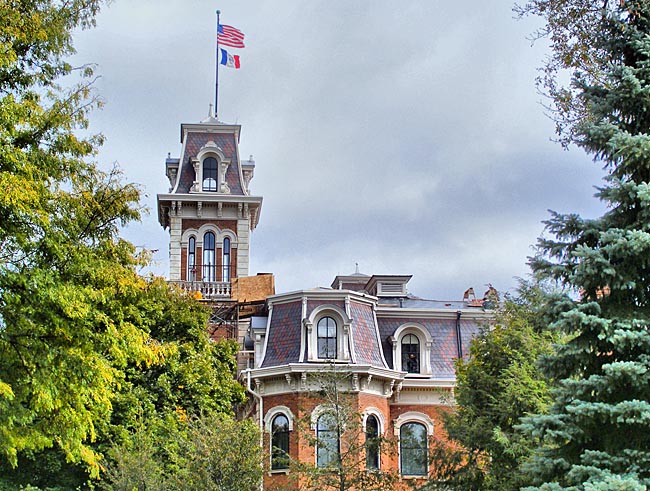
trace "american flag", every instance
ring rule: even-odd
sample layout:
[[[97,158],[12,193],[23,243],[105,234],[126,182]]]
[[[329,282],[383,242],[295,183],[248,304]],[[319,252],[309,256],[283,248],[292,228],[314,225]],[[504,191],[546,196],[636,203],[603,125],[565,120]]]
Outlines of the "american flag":
[[[219,44],[235,48],[243,48],[245,47],[243,42],[244,38],[244,34],[239,30],[233,27],[226,25],[218,24],[218,34],[217,39]]]

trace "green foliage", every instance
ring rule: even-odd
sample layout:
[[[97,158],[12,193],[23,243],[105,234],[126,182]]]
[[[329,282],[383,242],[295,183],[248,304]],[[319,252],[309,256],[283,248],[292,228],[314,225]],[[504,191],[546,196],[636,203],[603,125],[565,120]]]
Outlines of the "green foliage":
[[[236,421],[231,416],[216,414],[211,416],[194,417],[184,422],[168,421],[155,427],[140,427],[127,442],[110,449],[111,463],[108,468],[101,488],[110,491],[140,491],[164,489],[170,491],[253,491],[259,488],[262,477],[260,437],[259,430],[252,420]]]
[[[445,417],[445,428],[452,442],[451,446],[446,443],[435,445],[433,449],[433,477],[429,489],[514,491],[519,489],[525,479],[518,470],[519,465],[529,456],[534,448],[534,441],[515,430],[521,417],[543,411],[549,402],[549,391],[547,382],[537,369],[535,363],[539,356],[551,352],[553,340],[549,334],[539,329],[539,310],[545,295],[536,287],[522,285],[519,299],[506,301],[496,318],[494,327],[483,329],[472,341],[469,360],[457,362],[456,410]]]
[[[64,58],[73,53],[72,30],[92,26],[102,0],[17,0],[0,3],[0,226],[0,467],[4,484],[15,489],[26,486],[77,488],[89,474],[97,478],[103,465],[101,454],[111,441],[126,445],[144,419],[153,428],[165,421],[181,421],[195,414],[229,412],[232,404],[243,400],[243,389],[232,379],[235,347],[229,343],[210,343],[205,330],[206,312],[194,301],[170,291],[163,280],[141,278],[137,272],[149,259],[118,236],[118,227],[140,218],[139,188],[123,182],[119,171],[99,172],[92,160],[102,136],[79,137],[78,131],[87,128],[88,112],[100,104],[91,90],[92,67],[72,68]],[[57,85],[65,75],[67,89]],[[80,75],[79,84],[73,84],[72,75]]]
[[[135,309],[146,324],[152,343],[162,355],[162,361],[145,367],[133,362],[125,370],[125,377],[113,401],[113,412],[109,427],[104,427],[105,435],[118,442],[140,424],[143,419],[164,419],[171,413],[181,418],[198,414],[231,413],[233,405],[244,401],[244,389],[235,379],[237,343],[233,341],[211,342],[206,329],[209,311],[190,297],[181,293],[170,292],[167,283],[160,279],[150,281],[148,289],[138,299]]]
[[[650,106],[650,5],[646,0],[610,2],[590,29],[593,34],[591,42],[607,62],[600,75],[592,78],[581,65],[572,66],[573,88],[585,111],[585,115],[575,122],[573,141],[604,165],[607,175],[597,195],[609,208],[601,218],[588,220],[576,215],[553,214],[547,225],[555,238],[539,240],[539,255],[532,260],[533,270],[541,277],[558,281],[574,291],[574,296],[559,296],[549,303],[548,312],[554,317],[552,327],[568,336],[568,341],[542,363],[545,374],[558,381],[550,414],[529,419],[525,427],[545,445],[528,468],[538,485],[530,490],[573,490],[647,489],[650,485],[650,264],[650,204],[648,190],[650,179],[650,119],[648,113]],[[550,9],[543,15],[553,15],[557,6],[549,2],[540,2]],[[567,0],[561,5],[580,3]]]

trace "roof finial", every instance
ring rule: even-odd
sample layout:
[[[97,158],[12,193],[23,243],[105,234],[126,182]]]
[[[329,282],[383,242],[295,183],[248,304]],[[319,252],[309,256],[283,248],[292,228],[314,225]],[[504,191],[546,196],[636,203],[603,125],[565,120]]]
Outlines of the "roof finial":
[[[355,274],[360,274],[359,267],[359,266],[358,262],[355,262]]]
[[[211,102],[209,105],[209,111],[208,118],[213,118],[214,116],[213,108],[213,104]]]

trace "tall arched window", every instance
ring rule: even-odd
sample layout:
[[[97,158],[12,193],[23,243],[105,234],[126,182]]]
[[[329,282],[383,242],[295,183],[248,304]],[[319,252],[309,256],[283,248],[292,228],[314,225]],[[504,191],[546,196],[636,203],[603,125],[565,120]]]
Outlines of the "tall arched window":
[[[420,373],[420,345],[418,337],[413,334],[407,334],[402,338],[401,343],[402,366],[402,370],[411,373]]]
[[[339,444],[336,420],[332,413],[326,412],[321,415],[317,421],[317,466],[321,468],[329,467],[337,462],[339,457]]]
[[[283,414],[279,414],[273,419],[271,427],[272,434],[271,437],[271,470],[286,469],[289,467],[289,419]]]
[[[231,243],[230,238],[226,237],[223,241],[223,282],[229,282],[231,278]]]
[[[323,359],[335,359],[337,356],[337,325],[335,320],[331,317],[322,317],[317,324],[317,346],[318,358]]]
[[[217,167],[217,160],[212,157],[207,157],[203,162],[203,176],[202,191],[217,191],[217,180],[218,176]]]
[[[407,476],[420,476],[427,475],[428,467],[428,440],[427,429],[422,423],[410,422],[402,425],[400,429],[400,466],[401,474]]]
[[[380,442],[379,433],[379,423],[375,415],[369,415],[366,420],[365,442],[366,454],[366,468],[374,470],[379,469]]]
[[[187,281],[196,281],[196,240],[194,236],[191,236],[188,241],[187,262]]]
[[[203,247],[203,281],[214,282],[215,280],[215,235],[211,231],[204,234]]]

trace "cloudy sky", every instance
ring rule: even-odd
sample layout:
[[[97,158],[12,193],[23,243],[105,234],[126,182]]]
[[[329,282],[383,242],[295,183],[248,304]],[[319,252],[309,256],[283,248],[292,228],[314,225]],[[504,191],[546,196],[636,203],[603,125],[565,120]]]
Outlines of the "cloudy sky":
[[[353,273],[356,262],[366,274],[414,274],[409,291],[425,298],[456,300],[471,285],[481,294],[489,282],[500,290],[512,290],[516,277],[528,274],[526,262],[550,209],[596,215],[602,210],[592,195],[603,171],[576,147],[567,152],[553,141],[553,123],[546,117],[533,81],[546,51],[544,43],[531,44],[527,37],[540,23],[534,19],[514,20],[511,0],[419,1],[352,0],[220,0],[116,0],[98,16],[98,28],[76,35],[77,62],[96,62],[101,77],[95,85],[106,106],[92,116],[92,128],[108,138],[98,157],[103,167],[118,162],[129,180],[142,184],[150,214],[123,232],[135,244],[155,250],[153,271],[168,274],[168,234],[156,221],[156,194],[169,190],[163,164],[168,151],[176,158],[180,153],[179,124],[203,120],[214,97],[215,9],[222,10],[222,23],[237,27],[246,34],[246,49],[238,50],[243,68],[220,70],[219,120],[242,124],[241,156],[254,155],[256,169],[250,190],[265,198],[260,222],[252,237],[251,273],[274,272],[278,292],[329,285],[335,275]]]

